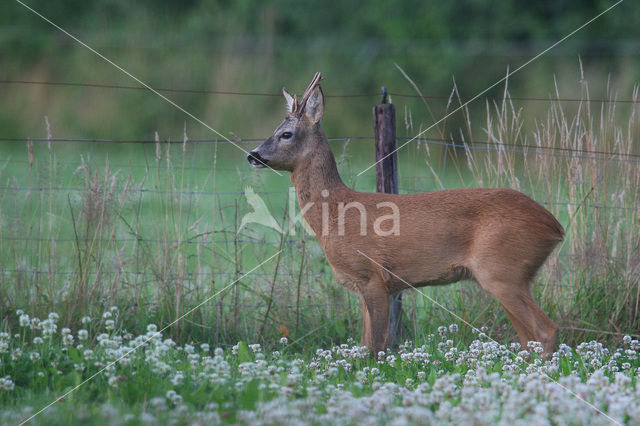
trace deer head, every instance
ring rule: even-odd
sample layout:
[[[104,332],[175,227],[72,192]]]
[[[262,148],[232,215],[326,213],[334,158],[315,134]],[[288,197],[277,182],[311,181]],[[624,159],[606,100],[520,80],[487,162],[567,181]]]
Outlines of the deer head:
[[[284,120],[276,129],[272,135],[246,157],[249,163],[258,168],[269,167],[278,170],[284,170],[292,172],[299,165],[306,163],[312,153],[316,151],[317,145],[323,142],[321,124],[324,108],[324,99],[319,83],[322,78],[320,73],[316,73],[300,100],[283,88],[283,93],[286,100],[288,113]]]

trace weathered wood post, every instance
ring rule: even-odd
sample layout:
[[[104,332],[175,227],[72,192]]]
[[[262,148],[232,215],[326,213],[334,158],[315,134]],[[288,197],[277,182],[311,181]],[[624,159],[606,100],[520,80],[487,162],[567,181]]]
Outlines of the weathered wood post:
[[[395,110],[394,105],[387,102],[388,95],[386,87],[382,86],[382,99],[381,104],[375,105],[373,112],[374,118],[374,130],[376,150],[376,169],[377,191],[380,192],[398,194],[398,179],[396,149],[396,133]],[[391,298],[390,304],[390,314],[388,343],[391,345],[399,341],[401,337],[402,299],[402,294],[398,293]]]

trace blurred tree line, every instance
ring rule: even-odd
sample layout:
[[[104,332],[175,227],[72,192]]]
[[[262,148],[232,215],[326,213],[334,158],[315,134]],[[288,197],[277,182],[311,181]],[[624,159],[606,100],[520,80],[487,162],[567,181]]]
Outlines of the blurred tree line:
[[[464,96],[471,96],[567,34],[613,4],[612,0],[527,1],[523,0],[463,1],[376,0],[352,2],[337,0],[310,2],[295,0],[264,1],[246,0],[121,1],[105,0],[67,0],[60,2],[25,0],[33,8],[155,86],[272,92],[284,84],[300,91],[315,70],[327,74],[326,88],[335,94],[377,92],[382,84],[399,93],[414,91],[393,64],[398,64],[428,93],[446,95],[451,91],[453,75]],[[167,132],[180,126],[185,117],[144,93],[128,93],[125,97],[105,92],[28,92],[26,98],[21,88],[5,86],[0,125],[7,131],[32,135],[31,126],[40,125],[42,115],[53,115],[66,134],[112,132],[115,125],[120,131],[119,137],[139,137],[165,125]],[[563,43],[509,84],[520,95],[543,95],[553,91],[553,78],[570,70],[571,81],[575,81],[579,56],[587,69],[595,70],[597,78],[609,76],[620,82],[623,94],[639,77],[640,6],[628,0]],[[24,78],[129,84],[133,83],[14,1],[8,0],[0,8],[0,78]],[[224,99],[175,95],[179,102],[226,128],[235,129],[246,124],[238,120],[238,111],[261,114],[273,105],[273,100]],[[333,124],[341,133],[371,130],[349,124],[357,117],[368,116],[373,99],[360,104],[337,105],[333,111],[340,119]],[[267,125],[247,129],[243,137],[262,135],[273,123],[267,120]],[[128,112],[135,111],[138,119],[133,123]]]

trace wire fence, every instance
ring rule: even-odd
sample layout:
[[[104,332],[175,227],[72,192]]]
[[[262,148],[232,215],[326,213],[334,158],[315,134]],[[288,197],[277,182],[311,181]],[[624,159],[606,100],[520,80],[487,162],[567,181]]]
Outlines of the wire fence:
[[[20,229],[4,226],[0,231],[0,255],[4,267],[0,269],[0,284],[14,280],[39,285],[46,277],[62,288],[68,288],[73,277],[91,278],[108,286],[116,280],[138,280],[143,291],[149,291],[146,285],[161,281],[185,283],[185,294],[206,289],[211,281],[230,280],[241,276],[254,256],[284,248],[282,265],[274,270],[263,269],[250,274],[264,285],[245,296],[236,290],[229,299],[219,300],[215,304],[237,317],[239,308],[250,314],[266,309],[297,309],[301,316],[314,315],[314,310],[357,306],[350,297],[340,303],[328,296],[314,304],[300,299],[301,288],[312,288],[317,282],[332,281],[331,268],[308,267],[299,248],[308,241],[320,248],[312,238],[297,237],[265,238],[238,233],[238,223],[248,210],[238,205],[244,201],[245,191],[224,187],[219,190],[200,189],[193,178],[177,185],[143,181],[130,186],[112,185],[108,191],[139,196],[125,220],[138,222],[137,229],[121,229],[110,223],[110,233],[94,235],[88,229],[77,231],[70,192],[76,196],[75,209],[80,210],[80,203],[104,197],[104,191],[58,179],[51,169],[32,174],[30,179],[5,179],[0,185],[0,196],[9,198],[17,205],[15,217],[5,219],[5,224],[23,222]],[[447,168],[446,159],[478,152],[487,155],[515,154],[519,159],[528,156],[597,162],[602,169],[622,164],[633,168],[640,160],[636,145],[616,151],[567,145],[560,146],[486,140],[434,137],[397,137],[399,143],[411,142],[414,148],[428,146],[441,147],[443,153],[442,176]],[[195,159],[197,146],[240,144],[256,145],[265,138],[238,139],[234,142],[212,139],[160,140],[156,138],[125,139],[85,137],[55,138],[37,138],[2,136],[0,144],[24,143],[23,158],[12,158],[11,163],[33,166],[33,143],[102,145],[182,145],[184,149],[191,149]],[[623,202],[621,198],[576,201],[575,196],[538,201],[545,206],[563,208],[564,213],[583,209],[611,216],[613,222],[640,215],[640,205],[629,196]],[[211,214],[224,224],[224,229],[184,231],[196,218],[194,198],[228,196],[234,200]],[[631,264],[629,257],[614,251],[588,251],[577,253],[566,250],[556,255],[562,262],[581,261],[585,263],[606,262]],[[0,84],[119,90],[148,90],[144,87],[110,84],[15,80],[0,80]],[[497,97],[487,96],[488,100],[536,102],[588,102],[608,104],[640,104],[638,99],[593,99],[550,97]],[[143,198],[147,194],[158,197],[184,196],[186,200],[175,203],[174,210],[165,206],[140,220]],[[111,168],[168,171],[168,178],[174,170],[185,169],[185,163],[161,165],[154,159],[145,163],[122,161],[108,164]],[[234,96],[281,97],[281,93],[263,93],[172,88],[156,88],[159,92]],[[434,176],[405,173],[400,169],[400,193],[426,192],[424,188],[414,183],[419,180],[434,180]],[[345,145],[353,142],[372,144],[373,135],[331,137],[328,142]],[[201,247],[214,254],[221,245],[231,249],[222,260],[202,260]],[[422,95],[390,92],[394,97],[452,100],[452,96]],[[290,197],[291,190],[272,190],[256,188],[254,194]],[[339,99],[378,98],[380,94],[363,93],[326,96]],[[78,162],[56,158],[47,168],[54,169],[59,165],[78,167]],[[191,162],[186,168],[192,172],[213,170]],[[146,221],[154,222],[157,213],[160,224],[155,230],[139,224]],[[574,283],[562,281],[553,285],[574,290]],[[224,163],[214,166],[221,171],[236,171]],[[152,245],[151,253],[141,253],[141,244]],[[170,247],[158,261],[158,247]],[[273,298],[273,288],[283,284],[286,289],[278,288],[279,296]],[[288,292],[289,286],[297,283],[297,290]],[[35,192],[37,200],[25,201]],[[49,224],[57,220],[56,230]],[[258,252],[247,255],[250,248]],[[55,179],[47,181],[47,173]]]
[[[126,90],[136,90],[147,91],[150,89],[140,86],[94,83],[61,82],[8,79],[0,80],[0,84],[56,86],[61,87],[75,87],[109,89]],[[635,104],[640,103],[639,99],[611,99],[599,98],[593,99],[577,98],[555,97],[523,97],[511,96],[505,97],[487,96],[486,99],[497,101],[507,100],[533,102],[581,102]],[[221,95],[267,97],[282,97],[281,93],[250,92],[236,91],[227,91],[203,89],[167,88],[152,88],[159,92],[175,93],[198,94]],[[439,100],[450,100],[455,98],[450,95],[448,96],[442,95],[424,95],[393,92],[388,93],[392,96],[406,98],[419,98]],[[380,93],[362,93],[354,94],[324,95],[328,98],[350,99],[351,98],[373,98],[380,97]]]

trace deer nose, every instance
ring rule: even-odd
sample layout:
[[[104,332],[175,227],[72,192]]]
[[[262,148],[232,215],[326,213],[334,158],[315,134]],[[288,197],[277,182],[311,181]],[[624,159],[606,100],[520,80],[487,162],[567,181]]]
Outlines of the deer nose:
[[[268,160],[264,159],[257,151],[253,151],[248,154],[247,159],[249,163],[255,167],[259,168],[266,167]]]

